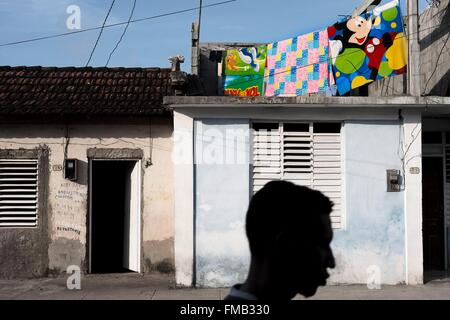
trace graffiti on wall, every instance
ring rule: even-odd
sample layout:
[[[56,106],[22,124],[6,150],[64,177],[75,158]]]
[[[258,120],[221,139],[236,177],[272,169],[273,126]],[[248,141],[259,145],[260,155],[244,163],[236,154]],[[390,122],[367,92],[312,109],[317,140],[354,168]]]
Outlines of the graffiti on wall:
[[[70,182],[62,182],[51,200],[53,212],[54,237],[59,238],[61,237],[80,241],[85,244],[86,230],[87,198],[87,188],[85,186]]]

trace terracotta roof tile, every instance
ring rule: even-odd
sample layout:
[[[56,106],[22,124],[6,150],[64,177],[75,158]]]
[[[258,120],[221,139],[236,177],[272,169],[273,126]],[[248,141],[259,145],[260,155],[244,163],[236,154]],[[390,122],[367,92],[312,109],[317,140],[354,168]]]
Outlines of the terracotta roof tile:
[[[63,68],[47,67],[13,67],[5,66],[0,68],[0,114],[112,114],[147,115],[163,113],[164,109],[162,105],[163,97],[171,94],[170,83],[170,69],[152,68],[83,68],[67,67]]]

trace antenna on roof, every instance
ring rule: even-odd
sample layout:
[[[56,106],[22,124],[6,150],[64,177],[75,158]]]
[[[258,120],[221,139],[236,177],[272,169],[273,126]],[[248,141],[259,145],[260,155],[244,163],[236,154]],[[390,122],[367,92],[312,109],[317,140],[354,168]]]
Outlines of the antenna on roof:
[[[198,38],[200,39],[201,24],[202,10],[202,4],[203,0],[199,0],[199,8],[198,25]]]
[[[199,14],[197,23],[194,22],[192,25],[192,44],[191,51],[192,49],[191,58],[191,73],[195,75],[199,75],[200,54],[200,50],[199,46],[200,42],[200,28],[201,24],[202,8],[202,0],[199,0]]]

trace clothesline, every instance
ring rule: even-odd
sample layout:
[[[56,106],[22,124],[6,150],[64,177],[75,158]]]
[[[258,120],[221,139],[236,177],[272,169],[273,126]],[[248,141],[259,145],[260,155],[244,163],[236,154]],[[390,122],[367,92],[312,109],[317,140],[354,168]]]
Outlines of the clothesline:
[[[397,0],[377,7],[369,14],[339,22],[323,30],[257,47],[228,50],[223,60],[224,70],[224,91],[225,95],[246,96],[296,96],[315,93],[325,93],[330,96],[336,93],[342,95],[354,89],[374,81],[406,72],[407,49],[400,6]]]

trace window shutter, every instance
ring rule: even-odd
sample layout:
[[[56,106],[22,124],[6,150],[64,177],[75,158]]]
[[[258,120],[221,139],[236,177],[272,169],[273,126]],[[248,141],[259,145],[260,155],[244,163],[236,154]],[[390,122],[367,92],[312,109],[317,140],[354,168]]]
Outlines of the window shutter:
[[[269,181],[282,179],[288,181],[320,191],[326,195],[334,204],[331,220],[334,229],[342,229],[342,171],[340,123],[255,123],[253,129],[253,193],[257,192]]]
[[[20,159],[20,160],[9,160],[0,160],[0,227],[35,227],[37,223],[38,189],[38,164],[37,160]]]
[[[312,136],[309,125],[289,125],[285,124],[283,127],[283,179],[294,183],[300,185],[312,188],[313,168],[313,149]]]
[[[334,204],[333,210],[331,217],[333,228],[337,229],[341,228],[341,204],[341,191],[342,187],[341,168],[341,141],[340,133],[314,133],[313,140],[313,148],[314,152],[313,161],[313,189],[323,192]]]
[[[260,190],[264,185],[273,180],[281,180],[281,153],[280,134],[278,124],[259,124],[254,126],[253,135],[253,191],[254,193]]]

